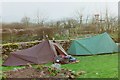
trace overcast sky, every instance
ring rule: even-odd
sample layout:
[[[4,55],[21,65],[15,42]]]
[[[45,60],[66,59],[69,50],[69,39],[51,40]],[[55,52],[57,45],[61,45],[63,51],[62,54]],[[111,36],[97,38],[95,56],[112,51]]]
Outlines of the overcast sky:
[[[103,16],[105,14],[106,8],[107,6],[109,14],[113,16],[117,16],[118,14],[118,2],[3,2],[2,5],[2,16],[3,22],[20,22],[20,21],[23,16],[27,16],[30,17],[32,22],[36,22],[35,21],[37,15],[37,11],[39,11],[39,15],[44,16],[48,18],[48,22],[50,20],[57,20],[65,18],[74,17],[75,17],[77,11],[78,11],[83,14],[84,17],[88,15],[91,16],[93,14],[100,14],[100,12]]]

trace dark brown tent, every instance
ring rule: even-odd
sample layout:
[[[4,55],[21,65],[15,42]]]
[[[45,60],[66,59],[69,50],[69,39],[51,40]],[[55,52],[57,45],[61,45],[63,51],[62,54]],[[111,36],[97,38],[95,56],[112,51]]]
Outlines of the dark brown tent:
[[[61,46],[55,43],[54,43],[51,41],[45,40],[47,41],[42,41],[44,42],[40,43],[39,44],[27,49],[22,50],[14,52],[12,52],[8,58],[4,63],[3,65],[6,66],[14,66],[23,65],[27,65],[28,63],[31,64],[41,64],[51,62],[53,62],[56,56],[61,55],[66,56],[67,54]]]

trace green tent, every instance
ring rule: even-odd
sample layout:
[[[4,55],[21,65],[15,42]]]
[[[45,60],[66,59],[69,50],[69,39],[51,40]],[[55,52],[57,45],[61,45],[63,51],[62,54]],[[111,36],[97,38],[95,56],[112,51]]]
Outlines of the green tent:
[[[72,42],[70,47],[67,52],[69,53],[67,54],[76,55],[89,55],[98,54],[109,53],[118,52],[118,48],[117,45],[106,32],[102,34],[101,34],[91,37],[82,39],[74,40]]]

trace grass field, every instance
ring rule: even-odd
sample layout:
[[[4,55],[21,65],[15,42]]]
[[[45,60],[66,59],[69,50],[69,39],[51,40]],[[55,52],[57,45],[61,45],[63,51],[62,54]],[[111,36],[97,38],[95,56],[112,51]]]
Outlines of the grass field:
[[[76,58],[80,60],[80,61],[79,63],[73,64],[67,64],[62,66],[63,68],[67,68],[75,71],[79,71],[81,70],[86,72],[86,74],[79,76],[82,78],[114,78],[116,77],[117,79],[118,75],[118,57],[117,55],[119,54],[112,54],[108,55],[104,55],[90,56],[86,56],[78,57]]]
[[[83,78],[117,78],[118,76],[118,55],[117,53],[115,54],[109,54],[103,55],[87,56],[74,56],[79,60],[81,61],[79,63],[67,64],[62,65],[62,68],[65,68],[70,69],[77,72],[80,71],[85,71],[86,73],[78,77]],[[16,68],[14,67],[0,67],[0,69],[4,70],[2,71],[13,70],[11,69]],[[48,66],[52,64],[46,64]],[[16,67],[17,68],[22,68],[20,67]],[[25,66],[21,66],[23,67]]]

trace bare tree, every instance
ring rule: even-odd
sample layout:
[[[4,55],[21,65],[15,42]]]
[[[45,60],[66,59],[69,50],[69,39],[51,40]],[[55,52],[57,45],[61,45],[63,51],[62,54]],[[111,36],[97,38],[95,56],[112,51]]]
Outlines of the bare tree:
[[[22,23],[27,27],[28,27],[30,22],[30,18],[26,16],[24,16],[21,20]]]
[[[87,14],[86,21],[86,25],[89,26],[87,25],[88,23],[89,16]]]
[[[78,11],[76,12],[79,23],[79,27],[81,27],[83,22],[83,17],[82,12]]]
[[[37,14],[37,23],[39,26],[40,22],[39,11],[38,9]]]
[[[105,20],[107,29],[108,31],[110,26],[109,21],[108,10],[106,7],[106,9]]]
[[[44,15],[42,11],[41,13],[38,9],[37,11],[37,22],[38,26],[44,26],[45,21],[48,19],[48,16],[46,16],[45,12]]]

